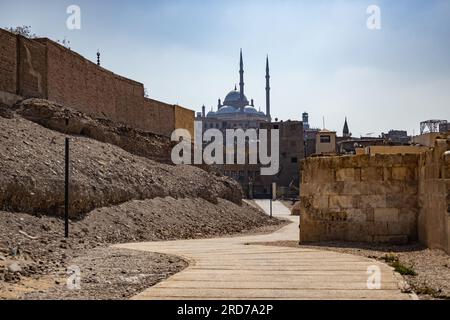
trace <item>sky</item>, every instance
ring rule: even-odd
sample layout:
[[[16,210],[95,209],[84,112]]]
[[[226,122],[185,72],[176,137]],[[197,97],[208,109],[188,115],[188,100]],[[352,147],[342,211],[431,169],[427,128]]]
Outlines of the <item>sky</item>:
[[[391,129],[406,129],[409,134],[418,133],[420,121],[431,119],[450,119],[450,1],[446,0],[228,0],[162,0],[146,1],[30,0],[0,1],[0,27],[30,25],[35,34],[55,40],[69,39],[71,49],[96,62],[97,49],[101,52],[102,66],[116,73],[143,83],[152,98],[200,111],[203,104],[210,108],[217,108],[217,100],[224,97],[239,81],[239,49],[243,50],[245,69],[245,92],[248,99],[254,98],[256,107],[265,111],[265,58],[269,55],[271,71],[271,103],[272,117],[282,120],[300,120],[303,112],[309,112],[311,126],[335,130],[341,133],[346,116],[353,136],[378,135]],[[81,30],[69,30],[66,26],[68,5],[78,5],[81,10]],[[377,5],[381,11],[381,29],[374,30],[367,28],[367,7]]]

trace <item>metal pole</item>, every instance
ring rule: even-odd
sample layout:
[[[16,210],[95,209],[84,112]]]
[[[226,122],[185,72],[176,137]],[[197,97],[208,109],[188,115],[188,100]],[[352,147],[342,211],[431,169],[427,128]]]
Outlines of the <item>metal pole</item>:
[[[273,214],[272,202],[273,200],[273,185],[270,185],[270,191],[271,189],[270,196],[270,218],[272,218]]]
[[[65,222],[65,237],[68,238],[69,236],[69,138],[66,137],[65,140],[65,210],[64,214]]]

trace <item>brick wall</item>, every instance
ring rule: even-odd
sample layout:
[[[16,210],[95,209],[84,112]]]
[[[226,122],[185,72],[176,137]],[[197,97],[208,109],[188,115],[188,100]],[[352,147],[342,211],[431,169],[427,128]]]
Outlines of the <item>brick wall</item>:
[[[448,139],[437,139],[434,148],[420,156],[419,163],[419,201],[420,209],[418,218],[419,224],[418,232],[420,240],[430,248],[438,248],[450,253],[450,155],[444,155],[450,148],[450,138]]]
[[[15,94],[17,93],[17,37],[14,35],[0,28],[0,91],[3,91]]]
[[[1,100],[15,101],[15,97],[10,95],[19,95],[26,98],[33,97],[44,98],[75,109],[94,117],[106,118],[117,122],[121,122],[133,127],[154,133],[168,136],[177,128],[185,128],[193,131],[194,115],[193,111],[154,100],[144,98],[144,86],[140,83],[117,75],[95,64],[76,53],[46,38],[32,40],[12,34],[0,28],[0,96]]]
[[[17,94],[24,97],[41,98],[47,98],[47,60],[46,47],[44,44],[19,36],[18,39],[19,46],[18,59],[18,71],[17,75],[18,79],[18,89]]]
[[[301,205],[300,241],[328,241],[335,240],[354,241],[403,243],[417,238],[418,191],[417,168],[418,155],[358,155],[356,156],[309,158],[302,163]]]

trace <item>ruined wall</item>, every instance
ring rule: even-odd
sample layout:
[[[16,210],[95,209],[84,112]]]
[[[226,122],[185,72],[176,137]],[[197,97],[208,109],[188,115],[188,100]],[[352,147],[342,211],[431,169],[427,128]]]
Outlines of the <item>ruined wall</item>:
[[[446,139],[437,139],[434,148],[420,156],[419,163],[419,203],[420,209],[418,219],[418,232],[420,241],[432,248],[436,248],[444,250],[450,254],[450,155],[444,153],[450,150],[450,138]]]
[[[144,98],[144,86],[140,83],[117,75],[91,62],[80,55],[46,38],[35,39],[31,40],[0,29],[0,102],[11,104],[17,100],[17,95],[27,98],[44,98],[65,106],[70,107],[94,117],[105,118],[131,126],[138,129],[158,134],[170,135],[175,128],[185,128],[193,131],[194,117],[194,112],[184,108],[167,104],[154,100]]]
[[[377,242],[403,243],[417,238],[418,193],[417,170],[418,155],[363,155],[339,157],[327,157],[309,158],[302,163],[302,167],[300,235],[300,241],[328,241],[333,240]]]

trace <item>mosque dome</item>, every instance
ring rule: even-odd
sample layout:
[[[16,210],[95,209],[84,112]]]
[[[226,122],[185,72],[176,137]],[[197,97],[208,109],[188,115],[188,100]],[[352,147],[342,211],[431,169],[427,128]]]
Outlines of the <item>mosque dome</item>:
[[[207,114],[207,117],[211,117],[216,115],[216,112],[215,112],[211,110],[211,112],[210,110]]]
[[[245,95],[243,101],[241,101],[240,96],[240,92],[236,90],[234,90],[230,92],[226,95],[223,105],[235,105],[237,102],[238,104],[243,102],[248,104],[248,101]]]

